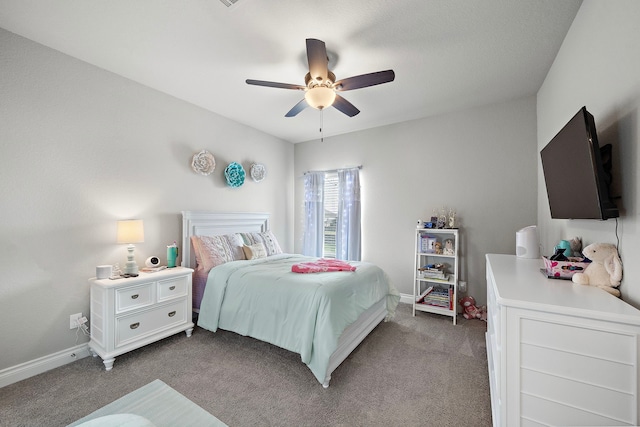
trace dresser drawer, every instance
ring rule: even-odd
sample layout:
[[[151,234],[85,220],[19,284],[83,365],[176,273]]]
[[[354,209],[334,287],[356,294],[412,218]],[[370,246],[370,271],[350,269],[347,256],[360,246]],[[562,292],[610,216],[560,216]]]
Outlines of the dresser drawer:
[[[116,313],[120,313],[134,309],[141,308],[153,304],[153,283],[148,283],[140,285],[122,288],[115,291],[116,307]]]
[[[187,319],[186,313],[188,308],[186,297],[172,303],[138,313],[122,316],[116,320],[116,329],[115,346],[118,347],[129,343],[143,337],[173,326],[186,323]]]
[[[171,299],[186,296],[188,293],[188,285],[189,279],[185,276],[181,277],[171,279],[162,280],[157,283],[157,296],[158,302],[160,302]]]

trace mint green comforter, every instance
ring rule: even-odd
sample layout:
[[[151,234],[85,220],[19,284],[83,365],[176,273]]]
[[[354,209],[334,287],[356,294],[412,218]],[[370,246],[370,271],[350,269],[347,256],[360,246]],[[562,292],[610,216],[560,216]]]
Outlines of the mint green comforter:
[[[394,313],[400,297],[383,270],[372,264],[364,262],[349,262],[358,268],[353,272],[333,272],[302,274],[291,272],[291,266],[296,263],[310,261],[316,259],[299,255],[282,254],[256,260],[228,262],[211,269],[200,308],[198,325],[214,332],[219,328],[261,340],[300,354],[302,360],[311,370],[320,383],[324,382],[330,357],[337,347],[338,339],[345,328],[356,320],[359,315],[377,302],[386,298],[389,317]]]

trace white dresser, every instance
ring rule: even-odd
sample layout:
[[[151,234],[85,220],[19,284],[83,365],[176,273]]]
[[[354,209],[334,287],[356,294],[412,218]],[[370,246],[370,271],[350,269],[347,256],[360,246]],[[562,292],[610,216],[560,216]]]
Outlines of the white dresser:
[[[638,425],[639,379],[638,361],[639,357],[640,311],[628,304],[600,289],[573,284],[572,281],[548,279],[539,271],[543,267],[541,259],[523,259],[510,255],[486,255],[487,262],[488,320],[487,347],[493,420],[494,426],[603,426]]]
[[[88,346],[94,356],[100,355],[107,371],[112,369],[116,356],[183,331],[190,337],[194,327],[192,320],[192,269],[177,267],[153,273],[142,273],[137,277],[112,280],[108,279],[90,279],[90,320],[91,338]]]

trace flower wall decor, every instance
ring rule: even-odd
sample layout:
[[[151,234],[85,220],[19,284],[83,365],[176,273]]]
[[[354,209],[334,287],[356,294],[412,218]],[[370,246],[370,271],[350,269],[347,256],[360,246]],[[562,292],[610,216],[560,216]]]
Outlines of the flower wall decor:
[[[197,173],[206,176],[212,173],[216,167],[215,158],[209,151],[203,150],[194,155],[192,161],[192,169]]]
[[[260,182],[261,181],[265,178],[266,174],[266,169],[264,165],[255,163],[256,164],[252,164],[250,171],[251,178],[256,182]]]
[[[240,164],[236,162],[231,162],[226,168],[224,173],[225,173],[226,180],[228,185],[235,188],[242,186],[245,180],[245,172],[243,168]]]

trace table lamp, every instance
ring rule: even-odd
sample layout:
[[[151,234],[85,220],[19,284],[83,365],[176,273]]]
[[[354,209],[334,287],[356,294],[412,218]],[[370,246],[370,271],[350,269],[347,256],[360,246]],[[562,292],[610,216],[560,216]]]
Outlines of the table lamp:
[[[134,243],[139,243],[144,242],[144,235],[143,220],[121,220],[117,222],[117,243],[124,244],[128,244],[128,254],[124,269],[124,274],[135,276],[138,276],[138,267],[134,259]]]

